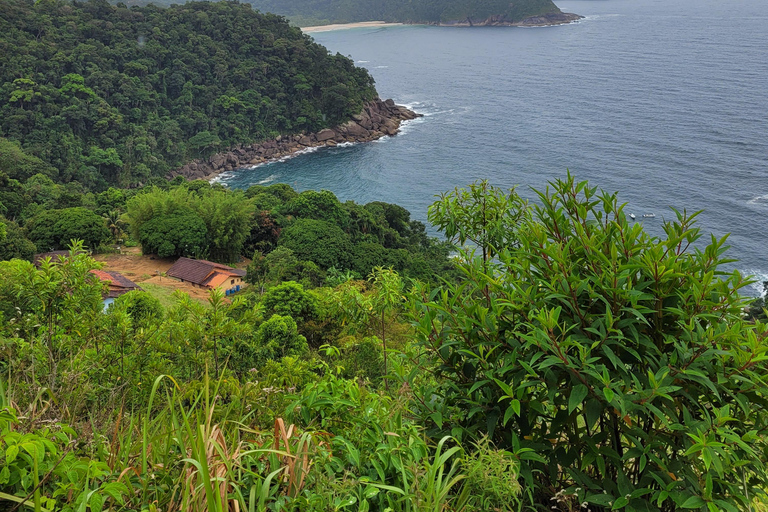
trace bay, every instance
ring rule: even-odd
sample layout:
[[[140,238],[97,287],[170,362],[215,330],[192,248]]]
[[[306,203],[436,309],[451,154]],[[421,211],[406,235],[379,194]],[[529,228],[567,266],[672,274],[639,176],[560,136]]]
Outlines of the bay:
[[[731,256],[741,260],[732,267],[768,280],[768,17],[763,0],[675,0],[572,0],[557,3],[564,11],[580,13],[587,18],[571,25],[541,28],[484,27],[471,29],[418,26],[355,29],[316,33],[313,37],[332,51],[349,56],[372,73],[381,96],[409,106],[426,116],[406,124],[401,134],[372,143],[320,150],[253,169],[241,169],[220,177],[229,187],[244,188],[253,184],[288,183],[298,189],[328,189],[342,200],[395,202],[410,210],[415,218],[426,222],[426,211],[436,195],[482,178],[502,187],[518,186],[523,196],[534,198],[531,187],[539,189],[569,171],[608,191],[618,191],[629,212],[657,215],[642,221],[649,232],[661,235],[661,222],[674,216],[670,209],[704,210],[697,223],[706,236],[730,234]]]

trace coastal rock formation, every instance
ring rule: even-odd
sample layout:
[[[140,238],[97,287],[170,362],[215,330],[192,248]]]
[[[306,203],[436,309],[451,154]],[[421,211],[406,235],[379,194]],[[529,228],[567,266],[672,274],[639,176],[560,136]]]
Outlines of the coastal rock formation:
[[[454,21],[437,23],[441,26],[468,27],[485,26],[519,26],[524,27],[547,26],[565,24],[584,18],[576,14],[560,12],[553,12],[536,16],[527,17],[521,20],[513,21],[502,15],[494,15],[482,20],[469,18]]]
[[[346,123],[337,127],[324,129],[316,133],[281,136],[274,139],[247,146],[237,146],[226,152],[216,154],[204,160],[195,160],[166,175],[167,180],[181,175],[189,180],[200,179],[210,179],[224,172],[251,165],[256,165],[279,159],[310,147],[328,146],[332,147],[345,142],[366,142],[397,134],[402,121],[414,119],[422,116],[402,106],[397,105],[390,99],[383,101],[377,98],[364,106],[362,112]]]

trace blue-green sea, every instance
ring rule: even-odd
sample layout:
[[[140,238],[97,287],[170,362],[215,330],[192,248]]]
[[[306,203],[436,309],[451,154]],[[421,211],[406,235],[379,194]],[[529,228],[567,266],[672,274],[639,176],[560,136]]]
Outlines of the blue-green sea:
[[[543,28],[478,27],[473,29],[414,26],[356,29],[317,33],[312,36],[331,51],[348,55],[373,74],[380,94],[425,115],[405,125],[400,135],[370,143],[321,150],[255,168],[237,170],[220,178],[230,187],[285,182],[299,189],[329,189],[343,200],[395,202],[409,209],[415,219],[426,220],[426,210],[436,194],[484,178],[506,188],[517,184],[522,194],[534,198],[531,187],[540,188],[569,171],[609,191],[617,191],[635,215],[656,214],[655,218],[642,220],[649,231],[659,235],[662,221],[672,215],[670,207],[692,211],[703,209],[699,222],[702,231],[720,236],[730,232],[730,255],[740,260],[735,267],[768,279],[768,9],[765,0],[569,0],[556,3],[565,11],[585,15],[585,19],[569,25]]]

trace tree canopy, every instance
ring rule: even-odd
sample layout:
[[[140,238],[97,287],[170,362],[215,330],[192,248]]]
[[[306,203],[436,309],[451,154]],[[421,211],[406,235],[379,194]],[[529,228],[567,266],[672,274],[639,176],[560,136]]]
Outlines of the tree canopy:
[[[0,72],[0,165],[11,178],[21,180],[40,172],[65,181],[77,180],[88,188],[101,189],[110,184],[132,185],[166,173],[186,162],[220,149],[289,133],[314,131],[343,122],[360,111],[364,102],[376,96],[371,76],[342,55],[333,55],[277,15],[255,12],[250,5],[233,2],[194,2],[167,8],[111,6],[104,0],[82,2],[14,0],[0,0],[0,46],[3,56]]]

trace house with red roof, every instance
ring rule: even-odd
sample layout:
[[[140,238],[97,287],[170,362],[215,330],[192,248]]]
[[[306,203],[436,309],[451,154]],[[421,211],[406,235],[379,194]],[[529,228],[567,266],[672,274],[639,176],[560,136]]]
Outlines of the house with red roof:
[[[142,290],[138,285],[124,276],[116,272],[106,271],[94,269],[89,271],[93,274],[102,282],[108,283],[108,290],[104,298],[104,304],[105,310],[117,297],[134,290]]]
[[[244,284],[245,271],[217,263],[205,260],[200,260],[182,257],[167,271],[166,275],[202,288],[213,289],[221,289],[227,295],[239,291]]]

